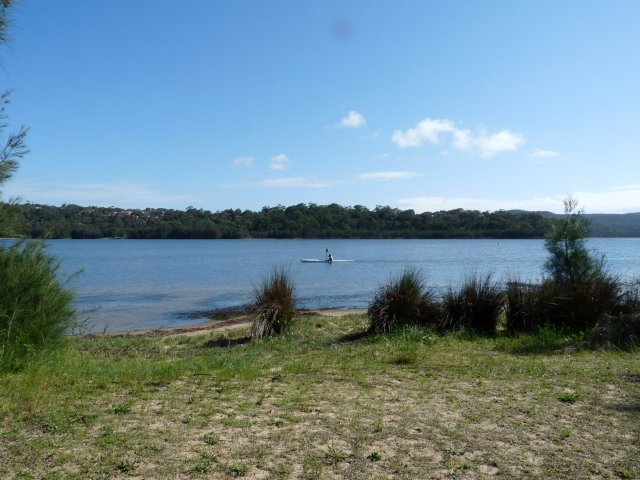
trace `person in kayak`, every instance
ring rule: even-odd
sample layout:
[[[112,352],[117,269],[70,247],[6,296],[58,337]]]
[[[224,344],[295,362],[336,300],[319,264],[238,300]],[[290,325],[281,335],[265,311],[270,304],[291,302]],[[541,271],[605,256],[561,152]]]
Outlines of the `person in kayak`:
[[[325,254],[325,261],[330,262],[330,263],[333,262],[333,258],[327,247]]]

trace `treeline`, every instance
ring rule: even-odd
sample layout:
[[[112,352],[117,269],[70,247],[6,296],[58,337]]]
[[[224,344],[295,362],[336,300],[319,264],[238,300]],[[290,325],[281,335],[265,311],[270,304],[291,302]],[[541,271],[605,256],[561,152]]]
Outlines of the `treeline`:
[[[542,238],[548,227],[548,220],[538,213],[497,211],[493,212],[470,211],[461,209],[417,214],[412,210],[402,210],[380,205],[372,210],[363,206],[345,207],[335,204],[326,205],[300,204],[288,207],[281,206],[265,207],[259,211],[232,209],[214,212],[189,207],[186,211],[167,209],[123,209],[111,207],[85,207],[74,205],[52,206],[32,204],[17,205],[17,231],[25,236],[35,238],[66,238],[197,239],[242,238],[499,238]]]

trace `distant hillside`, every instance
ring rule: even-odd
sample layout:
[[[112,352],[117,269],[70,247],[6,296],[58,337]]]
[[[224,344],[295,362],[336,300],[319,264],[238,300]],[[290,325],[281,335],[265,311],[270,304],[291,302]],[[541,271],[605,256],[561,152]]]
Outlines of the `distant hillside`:
[[[590,214],[584,215],[591,221],[590,230],[590,235],[594,237],[640,237],[640,212],[636,213],[620,214]]]
[[[18,206],[17,222],[20,227],[18,233],[29,237],[68,238],[212,238],[447,238],[542,238],[548,227],[548,221],[537,213],[482,212],[459,209],[447,211],[416,213],[412,210],[400,210],[385,206],[379,206],[372,210],[360,205],[345,207],[335,204],[326,205],[306,204],[266,207],[259,211],[226,210],[214,212],[192,208],[185,211],[166,209],[123,209],[111,207],[85,207],[74,205],[53,206],[27,204]]]
[[[595,237],[640,237],[640,212],[635,213],[619,214],[585,214],[585,216],[590,222],[590,236]],[[545,218],[557,218],[563,216],[560,214],[556,214],[546,211],[532,212],[540,215]],[[526,211],[518,210],[510,210],[510,212],[517,213],[523,213]]]
[[[32,238],[214,238],[480,238],[542,238],[549,227],[549,219],[562,216],[549,212],[507,211],[486,212],[458,209],[447,211],[416,213],[412,210],[402,210],[380,205],[372,210],[360,205],[345,207],[335,204],[328,205],[302,204],[290,206],[265,207],[259,211],[232,209],[214,212],[191,208],[184,211],[168,209],[123,209],[111,207],[84,207],[76,205],[55,206],[24,204],[11,206],[16,212],[17,233]],[[597,214],[585,215],[591,222],[591,237],[640,237],[640,213],[625,214]]]

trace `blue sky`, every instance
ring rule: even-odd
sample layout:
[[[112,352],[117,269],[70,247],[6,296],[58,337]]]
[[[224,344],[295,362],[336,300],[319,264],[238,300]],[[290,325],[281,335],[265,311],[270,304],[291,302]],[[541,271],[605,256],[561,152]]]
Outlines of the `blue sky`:
[[[258,210],[264,206],[305,203],[377,206],[384,205],[421,212],[461,208],[488,210],[517,208],[562,211],[562,198],[571,192],[587,212],[640,212],[640,54],[640,1],[591,1],[267,1],[61,0],[53,2],[22,0],[13,13],[12,44],[2,49],[1,87],[14,90],[9,112],[11,126],[30,125],[30,152],[2,195],[36,203],[113,206]]]

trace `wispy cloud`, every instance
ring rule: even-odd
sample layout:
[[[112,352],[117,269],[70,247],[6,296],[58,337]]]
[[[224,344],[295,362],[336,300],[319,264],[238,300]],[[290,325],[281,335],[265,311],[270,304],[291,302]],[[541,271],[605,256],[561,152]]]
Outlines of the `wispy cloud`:
[[[382,171],[380,172],[373,172],[365,173],[357,175],[357,178],[364,180],[392,180],[409,179],[417,177],[424,175],[416,172],[402,171]]]
[[[329,188],[345,182],[339,181],[329,181],[323,180],[313,177],[285,177],[283,178],[265,179],[253,182],[230,184],[222,184],[221,187],[228,188]]]
[[[337,126],[344,128],[360,128],[366,124],[366,120],[363,115],[358,112],[352,109],[340,122]]]
[[[237,158],[232,161],[232,165],[236,167],[242,167],[247,168],[252,166],[254,162],[254,157],[250,156],[242,156]]]
[[[559,157],[560,153],[556,151],[550,150],[545,150],[540,148],[536,148],[531,154],[532,157],[540,158]]]
[[[273,170],[280,171],[288,168],[290,161],[287,155],[283,154],[279,154],[271,158],[270,169]]]
[[[469,152],[484,157],[489,157],[507,151],[517,150],[524,142],[523,135],[504,129],[495,133],[489,133],[483,128],[479,128],[475,133],[468,129],[461,129],[456,127],[453,121],[442,119],[432,119],[428,118],[418,123],[415,127],[404,131],[396,129],[392,135],[392,140],[398,148],[420,147],[425,141],[436,145],[440,144],[446,140],[450,141],[452,147],[459,150]]]
[[[133,181],[95,182],[87,183],[56,181],[49,182],[30,180],[15,180],[5,189],[8,196],[19,196],[21,200],[36,203],[57,205],[64,204],[73,204],[99,206],[115,206],[125,208],[165,207],[170,208],[184,208],[189,205],[198,204],[200,200],[199,196],[163,192],[158,188],[146,183]]]
[[[404,208],[411,208],[419,212],[430,211],[448,210],[460,208],[486,211],[518,209],[536,211],[550,211],[558,213],[563,212],[563,200],[566,196],[566,192],[545,196],[503,200],[488,198],[458,197],[440,197],[436,196],[424,197],[410,197],[397,200],[397,204]],[[632,186],[613,187],[597,191],[577,191],[571,193],[579,202],[579,206],[589,213],[627,213],[640,211],[640,185],[630,185]]]

